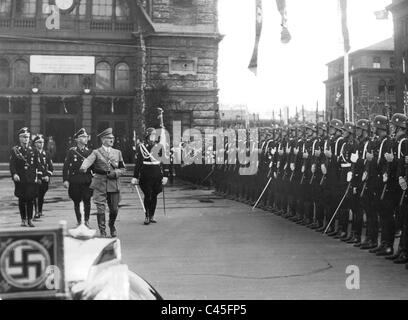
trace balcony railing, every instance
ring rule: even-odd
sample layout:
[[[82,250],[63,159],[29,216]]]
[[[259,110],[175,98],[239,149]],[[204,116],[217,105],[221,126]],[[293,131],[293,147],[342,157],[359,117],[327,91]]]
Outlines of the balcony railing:
[[[36,20],[32,19],[14,19],[13,23],[13,27],[20,28],[29,29],[36,28]]]

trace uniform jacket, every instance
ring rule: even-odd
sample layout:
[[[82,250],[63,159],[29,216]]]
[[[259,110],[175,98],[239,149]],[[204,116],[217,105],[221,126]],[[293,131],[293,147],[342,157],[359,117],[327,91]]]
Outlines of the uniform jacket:
[[[83,162],[80,168],[81,171],[85,172],[94,164],[93,170],[95,174],[92,179],[92,182],[89,188],[103,192],[120,192],[120,183],[119,178],[125,173],[125,166],[121,151],[113,148],[111,148],[109,155],[102,146],[99,149],[95,149]]]
[[[79,170],[84,160],[93,152],[85,146],[82,150],[78,147],[73,147],[68,150],[66,155],[63,167],[63,181],[67,181],[71,183],[80,184],[86,184],[90,185],[92,179],[92,175],[91,173],[92,165],[86,172],[82,172]]]
[[[157,178],[168,177],[169,173],[169,165],[161,162],[157,163],[157,165],[152,164],[152,165],[145,163],[154,163],[154,159],[153,159],[142,150],[146,150],[151,154],[151,152],[154,147],[158,148],[162,148],[160,144],[156,143],[155,144],[151,144],[144,142],[138,146],[136,157],[136,162],[135,164],[133,177],[139,179],[143,177],[144,175],[149,176],[153,178]],[[162,156],[163,148],[158,153],[159,157]],[[158,161],[161,159],[155,159]],[[154,153],[152,155],[154,158]],[[230,166],[228,169],[232,168]]]
[[[39,168],[38,170],[39,178],[42,179],[45,177],[51,177],[53,174],[54,169],[51,155],[48,151],[42,150],[41,152],[37,150],[38,154]]]
[[[34,147],[28,146],[27,148],[20,146],[14,146],[11,151],[9,165],[11,176],[12,178],[16,173],[20,178],[20,183],[35,183],[38,178],[38,172],[40,168],[38,152]]]

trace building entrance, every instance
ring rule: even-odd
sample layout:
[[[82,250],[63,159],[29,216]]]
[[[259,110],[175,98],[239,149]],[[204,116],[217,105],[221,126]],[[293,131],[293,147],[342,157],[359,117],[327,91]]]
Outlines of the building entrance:
[[[56,145],[56,152],[55,156],[54,161],[60,163],[64,161],[67,150],[75,144],[75,141],[72,140],[72,137],[75,132],[75,123],[74,119],[56,119],[51,118],[46,120],[46,135],[48,139],[51,135]]]

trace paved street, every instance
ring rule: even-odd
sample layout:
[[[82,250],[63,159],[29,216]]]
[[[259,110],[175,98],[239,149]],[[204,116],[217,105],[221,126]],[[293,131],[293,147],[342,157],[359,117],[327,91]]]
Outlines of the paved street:
[[[408,299],[408,270],[378,257],[312,231],[269,213],[259,210],[252,213],[248,206],[214,196],[211,190],[199,190],[188,184],[179,183],[166,189],[166,202],[167,216],[163,215],[163,206],[160,198],[157,214],[158,224],[143,226],[144,216],[139,203],[129,187],[126,178],[123,189],[118,230],[122,244],[123,258],[130,268],[146,279],[167,299],[392,299]],[[68,226],[73,226],[75,222],[72,204],[61,185],[54,183],[47,195],[43,221],[37,222],[38,226],[56,226],[59,220],[68,220]],[[9,229],[19,225],[18,209],[9,178],[0,178],[0,229]],[[360,290],[348,290],[345,285],[347,275],[345,271],[350,264],[360,267]],[[92,226],[96,228],[96,217],[92,216]]]

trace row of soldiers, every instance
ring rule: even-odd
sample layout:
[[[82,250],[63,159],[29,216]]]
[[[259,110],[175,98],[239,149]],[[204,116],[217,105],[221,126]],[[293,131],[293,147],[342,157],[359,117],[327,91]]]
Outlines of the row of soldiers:
[[[404,114],[396,113],[390,119],[382,115],[376,116],[373,122],[365,118],[353,123],[334,119],[329,122],[307,123],[280,127],[272,129],[261,137],[258,148],[258,169],[256,175],[240,175],[239,169],[243,167],[237,160],[236,164],[216,164],[212,178],[215,183],[216,193],[269,211],[314,230],[343,241],[399,264],[405,264],[408,270],[408,248],[407,179],[408,159],[407,118]],[[237,144],[225,142],[225,151],[237,150]],[[394,251],[394,245],[396,238],[400,238],[398,250]]]

